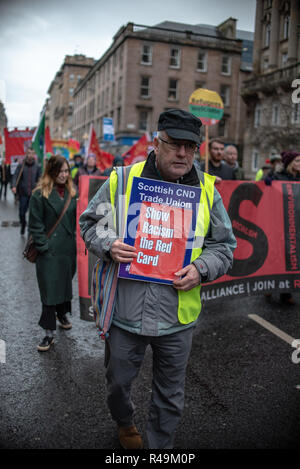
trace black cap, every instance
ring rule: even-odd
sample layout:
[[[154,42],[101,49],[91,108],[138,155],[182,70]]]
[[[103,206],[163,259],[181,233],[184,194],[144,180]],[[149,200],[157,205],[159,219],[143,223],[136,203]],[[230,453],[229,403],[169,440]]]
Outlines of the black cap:
[[[192,114],[184,110],[178,109],[170,109],[160,114],[158,122],[158,131],[165,130],[167,134],[171,137],[175,139],[183,139],[190,140],[200,145],[200,128],[202,124],[199,118],[196,117]]]

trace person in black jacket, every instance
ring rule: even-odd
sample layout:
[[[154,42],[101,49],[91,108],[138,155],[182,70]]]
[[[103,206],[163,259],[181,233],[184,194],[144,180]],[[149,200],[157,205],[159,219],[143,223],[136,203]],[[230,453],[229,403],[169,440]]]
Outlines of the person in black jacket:
[[[7,186],[10,181],[11,177],[10,169],[10,165],[5,164],[4,159],[2,163],[0,166],[0,201],[2,197],[2,190],[3,192],[4,198],[6,201],[7,193]]]
[[[25,158],[24,162],[19,164],[14,174],[12,184],[12,191],[15,195],[17,193],[19,197],[19,216],[21,227],[21,235],[24,235],[25,231],[26,223],[26,213],[28,209],[30,199],[32,192],[36,185],[41,175],[41,168],[37,163],[35,159],[35,152],[32,148],[28,148]],[[20,178],[18,178],[21,171],[22,171]]]
[[[212,139],[209,143],[209,156],[208,173],[216,177],[216,183],[221,182],[221,180],[232,180],[236,179],[234,171],[228,164],[223,161],[224,157],[224,144],[222,140],[218,139]],[[205,172],[205,161],[200,162],[200,169]]]

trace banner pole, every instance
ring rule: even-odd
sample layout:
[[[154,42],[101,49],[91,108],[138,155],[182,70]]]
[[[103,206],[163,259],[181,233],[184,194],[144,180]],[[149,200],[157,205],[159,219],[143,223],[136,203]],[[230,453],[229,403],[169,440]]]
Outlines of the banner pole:
[[[205,172],[208,173],[208,125],[205,125]]]

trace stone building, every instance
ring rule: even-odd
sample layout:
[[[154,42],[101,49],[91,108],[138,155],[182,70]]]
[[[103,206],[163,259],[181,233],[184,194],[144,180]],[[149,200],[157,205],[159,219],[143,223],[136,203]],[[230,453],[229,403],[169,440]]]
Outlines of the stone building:
[[[4,105],[0,99],[0,134],[3,138],[4,132],[3,133],[4,129],[6,127],[8,122],[6,114]]]
[[[8,120],[6,115],[5,108],[1,100],[0,101],[0,135],[2,140],[2,144],[0,141],[0,162],[3,155],[4,149],[4,128],[7,127]]]
[[[49,125],[52,139],[65,139],[71,137],[72,127],[72,120],[74,104],[74,98],[73,93],[80,80],[83,80],[86,75],[94,64],[94,59],[81,54],[77,54],[72,56],[65,56],[64,62],[52,81],[48,90],[49,97],[46,102],[46,111],[47,125]]]
[[[277,154],[286,149],[295,149],[300,150],[300,94],[297,90],[300,86],[300,2],[296,0],[257,0],[253,57],[253,75],[243,83],[242,96],[247,105],[247,124],[244,141],[244,168],[246,177],[253,178],[256,172],[272,154]]]
[[[252,69],[252,34],[236,30],[236,19],[230,18],[217,27],[206,25],[192,25],[166,21],[153,27],[130,23],[120,28],[113,38],[112,44],[78,85],[74,93],[73,137],[82,142],[84,135],[89,132],[90,124],[94,125],[99,140],[103,145],[102,117],[110,117],[114,119],[115,138],[118,145],[130,145],[148,130],[150,134],[155,131],[159,114],[169,108],[181,108],[188,109],[189,98],[194,90],[201,87],[216,91],[220,94],[224,102],[224,115],[219,124],[209,127],[210,137],[221,136],[227,141],[242,145],[246,108],[245,104],[240,98],[240,89],[243,81],[249,74]]]

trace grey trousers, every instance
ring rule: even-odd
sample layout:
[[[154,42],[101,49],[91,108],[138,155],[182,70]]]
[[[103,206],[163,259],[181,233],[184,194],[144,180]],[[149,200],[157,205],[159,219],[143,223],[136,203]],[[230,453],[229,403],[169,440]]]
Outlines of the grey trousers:
[[[130,333],[112,325],[108,342],[107,370],[106,374],[108,395],[108,404],[112,417],[119,426],[129,426],[133,424],[134,407],[130,395],[132,382],[137,376],[143,360],[147,346],[150,344],[153,352],[153,371],[151,400],[146,431],[149,449],[172,449],[175,431],[180,419],[184,406],[184,391],[186,368],[191,348],[193,331],[194,327],[189,328],[173,334],[155,337],[145,336]]]

